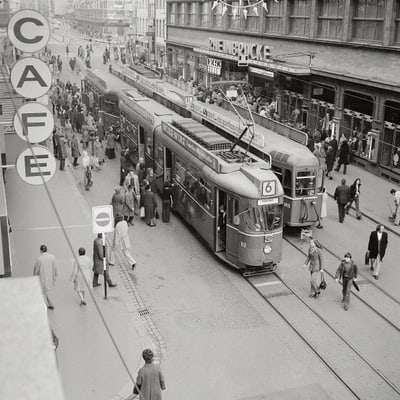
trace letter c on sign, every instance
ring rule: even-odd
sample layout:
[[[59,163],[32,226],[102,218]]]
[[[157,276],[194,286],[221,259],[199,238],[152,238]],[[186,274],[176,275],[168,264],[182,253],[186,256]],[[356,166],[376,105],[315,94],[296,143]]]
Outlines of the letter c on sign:
[[[22,42],[28,44],[34,44],[39,42],[43,39],[43,35],[40,36],[38,35],[33,38],[28,38],[22,34],[21,29],[22,26],[26,23],[32,23],[37,26],[43,26],[43,23],[39,20],[35,18],[30,17],[26,17],[19,20],[15,23],[14,28],[14,33],[17,39]]]
[[[35,10],[25,9],[26,10],[21,10],[12,15],[8,23],[7,31],[9,39],[14,46],[20,51],[28,53],[34,53],[40,51],[47,43],[50,38],[50,27],[48,22],[45,17]]]

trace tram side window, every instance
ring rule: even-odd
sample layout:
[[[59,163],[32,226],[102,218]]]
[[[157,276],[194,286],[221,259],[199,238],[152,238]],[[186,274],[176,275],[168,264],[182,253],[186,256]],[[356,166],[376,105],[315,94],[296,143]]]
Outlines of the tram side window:
[[[180,183],[191,195],[195,199],[204,207],[208,210],[212,209],[211,208],[211,186],[201,177],[199,173],[196,169],[189,165],[183,160],[176,157],[175,166],[175,177],[176,181]]]
[[[255,231],[257,232],[262,231],[266,232],[271,230],[276,229],[281,226],[282,222],[282,206],[278,205],[263,205],[265,206],[254,207],[250,207],[244,215],[246,225],[250,231]]]
[[[151,157],[153,157],[153,138],[151,133],[147,134],[145,134],[146,140],[146,153]],[[139,128],[142,130],[142,127]]]
[[[228,222],[231,224],[235,224],[234,220],[234,216],[238,215],[239,213],[239,203],[238,199],[237,199],[230,197],[228,201]]]
[[[306,196],[315,195],[316,193],[316,175],[315,171],[300,171],[302,172],[297,172],[296,177],[296,196]]]
[[[285,170],[284,173],[283,183],[284,193],[287,195],[291,196],[292,194],[292,171],[288,170]]]

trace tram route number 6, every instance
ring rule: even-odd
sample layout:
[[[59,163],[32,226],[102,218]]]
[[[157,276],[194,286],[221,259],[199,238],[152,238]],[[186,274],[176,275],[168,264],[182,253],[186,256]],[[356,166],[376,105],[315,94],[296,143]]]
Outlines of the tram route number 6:
[[[264,196],[268,196],[275,195],[276,193],[276,182],[274,181],[264,181],[262,184],[262,195]]]

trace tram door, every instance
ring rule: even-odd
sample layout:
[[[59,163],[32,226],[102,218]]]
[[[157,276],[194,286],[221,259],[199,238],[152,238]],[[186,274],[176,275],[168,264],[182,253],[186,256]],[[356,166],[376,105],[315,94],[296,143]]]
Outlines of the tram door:
[[[172,153],[170,149],[166,148],[165,147],[164,157],[164,161],[163,166],[164,164],[164,169],[163,174],[164,182],[169,181],[170,181],[171,177],[172,157]]]
[[[217,221],[216,228],[217,229],[216,236],[216,252],[220,252],[225,251],[226,245],[226,223],[227,195],[224,191],[216,189],[217,193],[216,210],[216,223]]]
[[[228,194],[227,197],[226,222],[227,226],[226,233],[226,252],[227,258],[231,259],[232,258],[236,260],[238,258],[239,240],[238,222],[239,206],[239,199]]]

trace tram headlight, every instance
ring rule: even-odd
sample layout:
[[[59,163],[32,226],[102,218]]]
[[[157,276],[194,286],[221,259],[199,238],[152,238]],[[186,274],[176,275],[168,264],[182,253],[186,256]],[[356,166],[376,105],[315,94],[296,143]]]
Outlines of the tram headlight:
[[[263,249],[264,254],[270,254],[272,250],[272,247],[269,245],[265,245]]]

